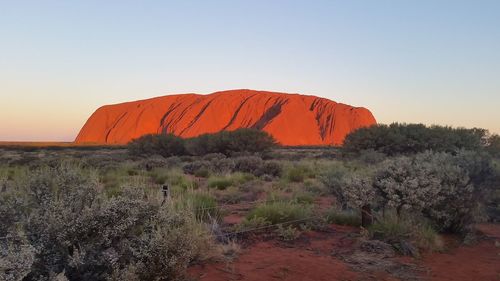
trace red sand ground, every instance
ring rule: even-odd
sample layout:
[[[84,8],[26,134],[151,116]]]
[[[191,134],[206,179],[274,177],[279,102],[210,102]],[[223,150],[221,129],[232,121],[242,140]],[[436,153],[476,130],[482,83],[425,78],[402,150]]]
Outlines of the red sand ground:
[[[425,275],[431,280],[442,281],[454,280],[461,281],[476,280],[480,281],[493,280],[500,280],[500,248],[495,245],[495,241],[500,242],[500,225],[480,225],[479,230],[483,232],[488,238],[483,240],[478,243],[471,246],[461,246],[444,253],[435,253],[424,257],[422,261],[422,265],[429,269],[429,273]]]
[[[347,251],[353,248],[354,239],[349,238],[349,234],[356,233],[357,229],[348,227],[334,226],[332,233],[324,233],[310,232],[305,234],[297,241],[291,244],[275,241],[258,242],[245,249],[234,262],[220,262],[194,266],[189,269],[189,275],[196,280],[206,281],[227,280],[263,281],[272,280],[310,281],[335,280],[406,280],[397,278],[384,269],[377,271],[363,272],[342,261],[338,256],[331,253]],[[409,265],[416,269],[413,277],[418,280],[442,280],[471,281],[475,280],[486,281],[500,280],[500,248],[495,246],[495,240],[500,241],[500,225],[485,225],[479,227],[489,237],[472,246],[461,246],[451,249],[445,253],[426,254],[421,260],[407,257],[397,257],[388,259],[402,265]]]
[[[75,140],[76,143],[88,143],[124,144],[145,134],[167,132],[183,137],[193,137],[201,134],[241,128],[255,128],[264,130],[274,136],[277,141],[284,145],[338,145],[342,143],[346,135],[357,128],[371,125],[377,123],[368,108],[354,107],[318,97],[301,95],[249,90],[233,90],[204,95],[190,94],[165,96],[144,100],[101,107],[90,117]]]
[[[338,259],[331,257],[330,251],[335,244],[339,243],[340,235],[327,235],[315,233],[307,233],[304,238],[306,242],[301,242],[289,244],[276,241],[268,241],[258,242],[245,249],[235,262],[231,263],[226,263],[222,262],[203,265],[198,265],[191,268],[189,272],[191,277],[204,281],[227,280],[256,280],[260,281],[275,280],[306,281],[341,280],[357,280],[358,273],[351,271],[349,266]],[[348,231],[353,231],[350,227]]]

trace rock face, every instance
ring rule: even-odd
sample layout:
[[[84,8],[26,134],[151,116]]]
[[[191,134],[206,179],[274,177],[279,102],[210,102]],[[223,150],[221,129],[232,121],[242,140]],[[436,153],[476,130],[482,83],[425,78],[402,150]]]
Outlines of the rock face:
[[[376,120],[368,109],[346,105],[323,98],[294,94],[247,90],[231,90],[204,95],[190,94],[172,95],[113,105],[107,105],[100,108],[93,114],[82,128],[75,141],[81,143],[124,144],[145,134],[156,133],[171,133],[185,138],[197,136],[201,134],[241,128],[254,128],[263,130],[269,133],[282,145],[341,145],[347,134],[358,128],[375,124]]]

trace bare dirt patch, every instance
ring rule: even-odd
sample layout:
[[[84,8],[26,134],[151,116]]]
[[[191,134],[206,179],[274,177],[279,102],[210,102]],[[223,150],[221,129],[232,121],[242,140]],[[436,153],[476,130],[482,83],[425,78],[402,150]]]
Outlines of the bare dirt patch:
[[[195,280],[207,281],[224,280],[254,280],[258,281],[271,280],[320,280],[436,280],[440,281],[451,280],[463,281],[468,280],[500,280],[500,225],[489,225],[479,226],[480,231],[484,233],[477,243],[469,246],[462,245],[456,241],[448,241],[448,251],[441,253],[428,253],[423,255],[421,259],[402,256],[393,251],[390,245],[374,240],[368,240],[359,234],[359,229],[353,227],[332,225],[323,232],[308,231],[302,234],[299,239],[292,242],[283,242],[276,240],[261,241],[255,240],[244,248],[239,257],[232,261],[222,262],[216,262],[193,266],[189,270],[189,276]]]
[[[428,269],[423,277],[430,280],[443,281],[453,280],[456,281],[463,281],[476,280],[487,281],[500,280],[500,225],[496,224],[488,224],[486,225],[479,225],[478,228],[484,235],[478,242],[470,246],[464,245],[450,250],[443,253],[434,253],[423,257],[421,265]]]

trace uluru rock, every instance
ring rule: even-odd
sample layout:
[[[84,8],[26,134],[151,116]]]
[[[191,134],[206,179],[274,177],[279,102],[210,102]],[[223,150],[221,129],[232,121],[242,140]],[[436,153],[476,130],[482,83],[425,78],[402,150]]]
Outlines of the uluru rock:
[[[231,90],[204,95],[192,94],[170,95],[143,100],[103,106],[93,113],[81,130],[74,142],[80,143],[124,144],[145,134],[158,133],[171,133],[185,138],[197,136],[201,134],[241,128],[255,128],[268,132],[282,145],[341,145],[346,135],[355,129],[375,124],[376,120],[368,109],[360,107],[355,107],[339,103],[323,98],[313,96],[249,90]]]

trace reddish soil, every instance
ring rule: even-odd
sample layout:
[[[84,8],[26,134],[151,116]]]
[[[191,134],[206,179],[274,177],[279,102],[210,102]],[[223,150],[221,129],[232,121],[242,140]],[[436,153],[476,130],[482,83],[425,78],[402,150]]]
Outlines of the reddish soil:
[[[331,256],[330,252],[340,235],[336,235],[329,238],[326,234],[311,233],[305,235],[298,241],[292,244],[275,241],[264,241],[258,242],[243,250],[238,259],[234,262],[221,262],[195,266],[191,268],[189,272],[192,277],[196,279],[205,281],[226,280],[257,280],[261,281],[272,280],[310,281],[335,280],[358,280],[358,274],[349,269],[349,266],[338,259]],[[309,239],[314,239],[314,243],[309,243]]]
[[[355,249],[360,237],[358,229],[349,227],[333,226],[325,232],[308,232],[292,243],[279,242],[275,240],[256,242],[243,249],[236,261],[216,262],[193,266],[189,270],[189,275],[195,280],[207,281],[224,280],[245,280],[250,281],[285,280],[298,281],[313,280],[317,281],[326,280],[453,280],[461,281],[478,280],[484,281],[500,280],[500,248],[495,245],[495,241],[500,241],[500,225],[483,225],[479,228],[485,235],[479,242],[471,246],[456,246],[445,253],[426,254],[422,259],[398,256],[386,256],[374,261],[373,256],[361,256]]]
[[[235,212],[225,216],[223,219],[223,223],[226,225],[235,225],[241,223],[244,219],[244,215]]]
[[[428,269],[428,273],[423,275],[431,280],[442,281],[460,281],[479,280],[483,281],[490,280],[500,280],[500,249],[494,242],[500,242],[500,225],[481,225],[477,228],[487,236],[481,239],[478,243],[470,246],[462,246],[443,253],[435,253],[424,257],[421,264]]]
[[[375,119],[368,109],[360,107],[355,107],[339,103],[323,98],[312,96],[261,91],[245,90],[232,90],[203,95],[194,94],[172,95],[144,100],[104,106],[98,109],[89,119],[81,130],[75,141],[77,143],[87,143],[124,144],[145,134],[170,133],[187,138],[206,133],[212,133],[224,130],[235,130],[239,128],[254,128],[263,130],[269,133],[280,143],[284,145],[341,145],[346,135],[357,128],[368,126],[376,123]]]

